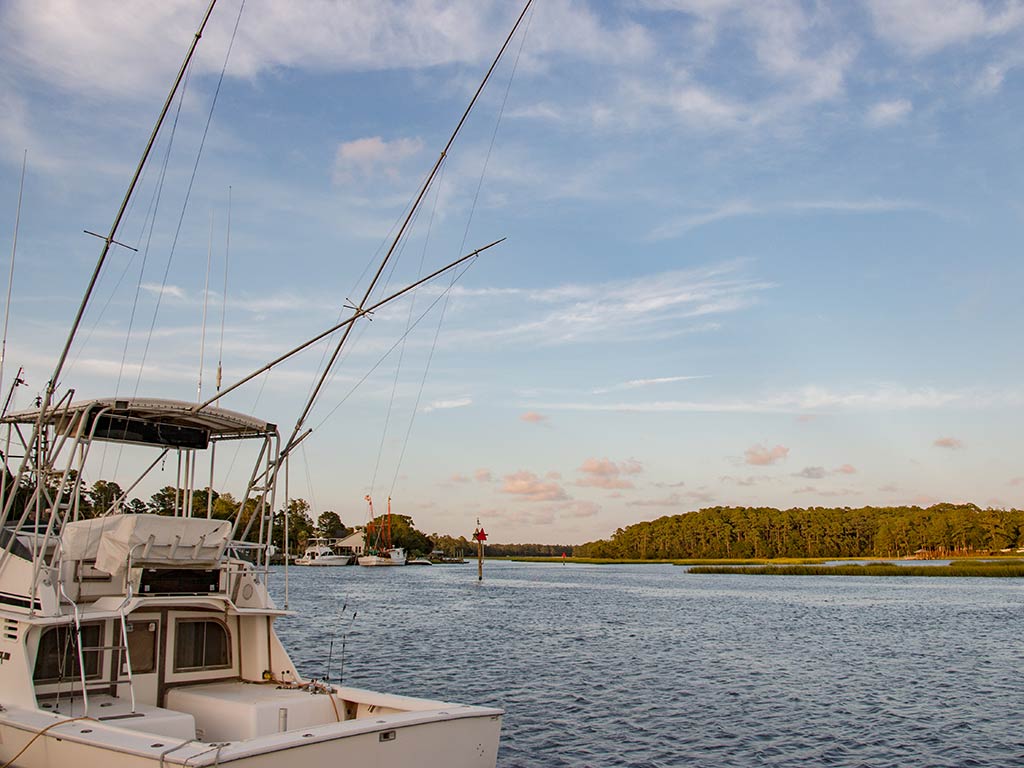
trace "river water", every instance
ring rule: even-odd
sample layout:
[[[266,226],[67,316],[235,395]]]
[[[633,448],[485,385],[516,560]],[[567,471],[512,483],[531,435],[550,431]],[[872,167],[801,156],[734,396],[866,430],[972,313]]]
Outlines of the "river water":
[[[460,702],[499,706],[506,710],[498,762],[500,768],[574,766],[951,766],[1024,766],[1024,639],[1021,634],[1024,581],[986,578],[788,577],[697,575],[670,565],[606,566],[486,562],[483,583],[477,583],[476,564],[395,568],[290,568],[290,607],[300,614],[277,622],[280,635],[303,674],[323,678],[331,655],[331,676],[353,686]],[[279,604],[283,603],[284,580],[278,567],[270,587]]]

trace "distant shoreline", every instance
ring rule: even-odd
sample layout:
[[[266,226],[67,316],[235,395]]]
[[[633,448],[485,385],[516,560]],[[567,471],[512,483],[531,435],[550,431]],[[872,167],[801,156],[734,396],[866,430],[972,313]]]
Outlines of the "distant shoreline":
[[[987,556],[986,557],[950,559],[948,564],[913,565],[914,559],[882,559],[865,563],[865,558],[782,558],[773,560],[759,559],[704,560],[688,559],[654,560],[583,558],[499,558],[519,562],[605,565],[664,564],[690,567],[687,573],[703,575],[789,576],[955,577],[1024,578],[1024,558]],[[839,564],[843,560],[850,560],[855,562]]]

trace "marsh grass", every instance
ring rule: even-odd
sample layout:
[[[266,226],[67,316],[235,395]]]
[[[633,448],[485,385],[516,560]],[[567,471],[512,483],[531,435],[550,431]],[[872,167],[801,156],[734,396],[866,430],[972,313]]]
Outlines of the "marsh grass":
[[[988,561],[958,560],[946,565],[897,565],[886,562],[829,566],[817,565],[772,565],[739,567],[733,566],[693,566],[688,572],[698,574],[725,574],[791,576],[876,576],[899,577],[979,577],[1012,578],[1024,577],[1024,562],[1019,560],[1005,561]]]
[[[810,564],[834,561],[838,558],[795,558],[757,559],[629,559],[569,557],[563,560],[568,563],[604,565],[629,564],[666,564],[691,566],[704,565],[732,565],[789,564],[793,563]],[[564,562],[561,557],[517,557],[491,558],[486,559],[507,560],[518,562],[549,563]]]

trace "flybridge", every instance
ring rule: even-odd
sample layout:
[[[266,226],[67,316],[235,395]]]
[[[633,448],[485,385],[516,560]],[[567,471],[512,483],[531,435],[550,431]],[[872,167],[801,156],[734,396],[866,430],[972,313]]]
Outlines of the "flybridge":
[[[77,434],[88,440],[100,440],[161,447],[205,450],[212,439],[241,439],[276,433],[276,425],[247,415],[225,409],[208,407],[196,411],[196,404],[177,400],[146,398],[122,399],[111,398],[85,401],[47,410],[43,421],[61,434]],[[7,415],[0,423],[17,424],[35,424],[39,418],[39,410],[31,409]]]

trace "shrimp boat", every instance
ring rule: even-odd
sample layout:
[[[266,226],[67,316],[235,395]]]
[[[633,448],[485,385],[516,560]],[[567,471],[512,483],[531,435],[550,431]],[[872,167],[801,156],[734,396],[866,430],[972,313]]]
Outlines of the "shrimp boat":
[[[275,620],[290,613],[277,607],[268,590],[278,482],[284,460],[309,431],[299,433],[311,402],[286,441],[274,422],[215,406],[223,395],[341,328],[345,331],[317,387],[322,386],[353,324],[376,308],[498,243],[485,246],[376,303],[369,301],[376,277],[350,317],[204,402],[122,396],[75,400],[73,391],[57,392],[62,372],[91,293],[162,124],[213,9],[212,1],[189,49],[116,216],[51,378],[34,408],[0,416],[6,435],[0,479],[0,767],[5,768],[163,768],[167,766],[224,766],[255,768],[292,764],[313,768],[397,767],[421,762],[425,754],[448,768],[494,768],[503,711],[353,688],[302,677],[275,632]],[[209,492],[213,487],[216,446],[226,442],[248,448],[252,471],[232,519],[222,520],[195,512],[198,468],[209,466]],[[168,457],[177,458],[179,486],[167,514],[129,513],[126,496]],[[129,458],[118,461],[124,493],[101,504],[87,495],[82,476],[111,444]],[[526,14],[527,3],[502,51]]]
[[[392,546],[391,533],[391,500],[389,496],[386,516],[382,516],[379,522],[375,520],[374,516],[372,499],[368,494],[365,498],[369,505],[369,522],[365,531],[365,549],[366,553],[358,558],[358,565],[367,567],[402,566],[407,565],[407,556],[404,548]]]

